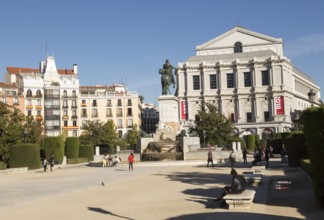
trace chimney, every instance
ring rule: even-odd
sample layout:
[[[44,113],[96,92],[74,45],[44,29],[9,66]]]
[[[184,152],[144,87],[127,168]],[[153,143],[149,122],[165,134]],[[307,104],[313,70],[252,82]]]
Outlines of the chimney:
[[[75,64],[73,66],[73,73],[77,75],[78,73],[78,66],[79,65]]]

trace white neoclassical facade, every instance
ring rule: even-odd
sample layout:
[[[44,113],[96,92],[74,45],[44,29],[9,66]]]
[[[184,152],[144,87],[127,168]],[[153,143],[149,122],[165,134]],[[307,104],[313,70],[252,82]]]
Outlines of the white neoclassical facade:
[[[213,103],[218,107],[219,111],[233,122],[239,135],[252,134],[258,134],[262,137],[272,137],[275,133],[294,128],[294,120],[298,111],[320,103],[320,88],[308,75],[297,69],[294,65],[284,54],[282,39],[271,37],[251,31],[241,27],[236,27],[231,30],[203,44],[196,47],[196,55],[183,62],[178,64],[177,79],[178,84],[177,93],[179,101],[180,120],[183,126],[192,126],[198,111],[201,105],[208,102]]]

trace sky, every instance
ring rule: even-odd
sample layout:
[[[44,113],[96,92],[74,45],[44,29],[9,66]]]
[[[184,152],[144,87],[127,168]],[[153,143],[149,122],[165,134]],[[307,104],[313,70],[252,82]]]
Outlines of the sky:
[[[78,69],[80,85],[108,85],[124,83],[130,91],[135,91],[144,97],[144,103],[158,104],[157,99],[162,93],[159,70],[167,58],[174,67],[180,62],[185,62],[190,56],[194,56],[196,47],[234,28],[238,25],[255,32],[276,38],[282,38],[284,43],[284,55],[299,69],[310,76],[321,88],[321,97],[323,97],[324,83],[324,1],[318,0],[171,0],[157,1],[149,0],[0,0],[0,81],[4,81],[7,66],[34,68],[38,68],[41,61],[45,60],[47,55],[55,57],[56,64],[58,69],[72,69],[74,64],[78,64]]]

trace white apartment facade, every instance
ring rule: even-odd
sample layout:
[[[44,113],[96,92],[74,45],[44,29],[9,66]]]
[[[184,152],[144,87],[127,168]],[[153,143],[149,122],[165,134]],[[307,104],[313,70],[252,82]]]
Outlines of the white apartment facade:
[[[183,126],[192,126],[200,106],[206,102],[214,103],[222,114],[231,119],[235,126],[237,133],[241,135],[250,134],[257,134],[261,137],[273,137],[275,133],[285,131],[294,127],[294,120],[297,116],[296,112],[312,105],[318,105],[320,98],[320,89],[310,77],[296,68],[290,60],[284,56],[283,43],[282,39],[271,37],[251,31],[241,27],[235,28],[201,45],[196,47],[196,56],[192,56],[186,61],[178,64],[177,79],[178,84],[177,95],[179,100],[180,120]]]

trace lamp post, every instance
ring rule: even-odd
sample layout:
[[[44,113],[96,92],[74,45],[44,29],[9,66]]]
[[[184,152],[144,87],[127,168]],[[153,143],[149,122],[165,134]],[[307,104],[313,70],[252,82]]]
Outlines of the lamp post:
[[[312,108],[315,100],[315,97],[316,93],[312,90],[314,89],[310,89],[310,92],[307,94],[309,98],[310,103],[311,101],[311,103]]]

